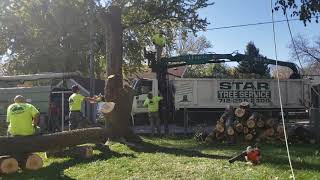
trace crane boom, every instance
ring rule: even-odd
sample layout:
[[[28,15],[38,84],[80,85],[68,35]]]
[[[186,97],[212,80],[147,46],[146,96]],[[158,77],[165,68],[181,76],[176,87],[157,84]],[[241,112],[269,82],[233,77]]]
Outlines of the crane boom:
[[[202,54],[188,55],[184,55],[173,57],[165,57],[160,59],[162,60],[159,61],[151,60],[147,57],[149,60],[149,64],[154,72],[159,72],[161,68],[161,70],[187,65],[195,65],[211,63],[235,62],[237,62],[252,61],[252,57],[251,57],[247,55],[236,53],[238,54]],[[290,68],[293,72],[291,78],[295,79],[299,79],[300,75],[297,67],[295,63],[290,62],[280,61],[275,60],[264,57],[258,57],[253,61],[259,62],[265,64],[267,64],[283,66]]]

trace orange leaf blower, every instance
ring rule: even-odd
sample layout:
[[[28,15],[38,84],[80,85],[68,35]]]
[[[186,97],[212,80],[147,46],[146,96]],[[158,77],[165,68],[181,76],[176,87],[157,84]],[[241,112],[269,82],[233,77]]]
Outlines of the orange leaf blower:
[[[232,163],[238,160],[245,158],[245,159],[247,162],[251,162],[254,166],[255,165],[259,164],[260,160],[260,151],[258,147],[251,148],[253,147],[249,146],[248,146],[246,150],[239,154],[235,156],[228,160],[230,164],[231,163]]]

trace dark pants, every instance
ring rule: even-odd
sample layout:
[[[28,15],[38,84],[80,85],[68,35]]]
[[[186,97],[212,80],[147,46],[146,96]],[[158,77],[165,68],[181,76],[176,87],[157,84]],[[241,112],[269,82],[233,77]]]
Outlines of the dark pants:
[[[70,111],[69,116],[69,129],[72,130],[81,128],[84,120],[83,119],[82,113],[79,111]]]
[[[157,134],[160,135],[161,133],[160,120],[159,116],[159,112],[149,112],[149,119],[151,127],[151,132],[153,136],[154,134],[155,129],[157,129]]]

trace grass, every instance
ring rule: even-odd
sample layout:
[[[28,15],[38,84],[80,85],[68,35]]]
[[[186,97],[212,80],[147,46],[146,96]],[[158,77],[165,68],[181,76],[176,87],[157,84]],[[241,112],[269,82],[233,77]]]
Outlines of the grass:
[[[50,158],[45,160],[45,167],[38,171],[33,172],[27,171],[21,171],[12,175],[0,176],[0,179],[20,179],[18,180],[30,179],[92,179],[96,180],[101,179],[202,179],[290,179],[290,171],[286,154],[285,146],[281,145],[261,145],[262,157],[262,164],[257,166],[252,166],[248,165],[244,162],[237,162],[230,164],[226,161],[229,157],[243,150],[247,146],[243,145],[209,145],[199,144],[192,139],[179,137],[163,138],[157,138],[143,137],[144,142],[133,147],[129,147],[118,143],[113,144],[111,147],[112,152],[105,155],[96,150],[93,158],[86,160],[67,158]],[[313,145],[290,145],[294,170],[297,179],[320,179],[320,157],[319,146]]]

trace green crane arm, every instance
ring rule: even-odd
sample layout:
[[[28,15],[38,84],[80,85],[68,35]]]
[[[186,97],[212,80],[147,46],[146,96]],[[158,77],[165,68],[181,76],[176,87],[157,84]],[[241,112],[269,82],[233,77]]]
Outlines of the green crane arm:
[[[233,62],[237,62],[250,61],[251,57],[247,55],[236,53],[238,54],[204,54],[188,55],[184,55],[173,57],[165,57],[160,59],[162,60],[158,61],[152,60],[151,59],[147,57],[149,60],[149,64],[154,72],[157,72],[164,69],[172,68],[187,65],[194,65],[212,63]],[[292,76],[289,78],[297,79],[301,78],[297,67],[296,64],[292,63],[293,62],[278,61],[264,57],[260,57],[255,60],[265,64],[277,65],[276,64],[280,66],[285,66],[289,68],[293,71]]]

